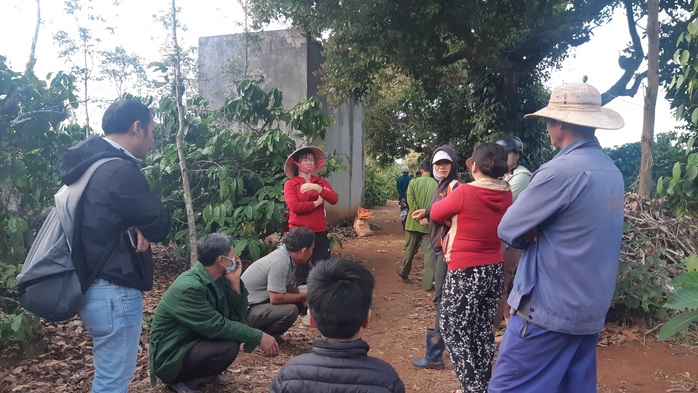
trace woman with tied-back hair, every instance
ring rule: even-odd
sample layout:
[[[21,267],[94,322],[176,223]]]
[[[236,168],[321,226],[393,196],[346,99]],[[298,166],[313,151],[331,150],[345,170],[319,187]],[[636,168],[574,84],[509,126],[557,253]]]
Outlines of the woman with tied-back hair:
[[[289,211],[288,228],[306,227],[315,233],[315,240],[311,263],[331,258],[327,233],[327,223],[324,203],[337,204],[338,196],[327,181],[316,175],[324,168],[326,161],[326,155],[322,150],[314,146],[308,146],[295,150],[287,159],[284,166],[284,172],[289,179],[284,186],[284,193],[285,201]],[[296,267],[295,276],[296,286],[306,285],[310,264]]]
[[[471,158],[465,162],[475,181],[460,186],[443,199],[432,206],[430,214],[432,220],[439,222],[450,222],[451,227],[443,242],[443,249],[448,270],[444,285],[441,309],[441,331],[455,368],[463,392],[486,392],[490,378],[494,351],[494,342],[492,322],[497,306],[497,300],[502,290],[502,257],[497,230],[500,220],[512,202],[512,194],[507,182],[499,179],[508,171],[507,154],[503,147],[495,143],[485,143],[476,147]]]

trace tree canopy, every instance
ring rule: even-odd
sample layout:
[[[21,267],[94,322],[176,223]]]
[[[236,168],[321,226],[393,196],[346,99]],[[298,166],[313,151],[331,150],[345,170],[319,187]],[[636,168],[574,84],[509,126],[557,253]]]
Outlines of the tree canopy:
[[[547,93],[542,84],[547,79],[549,71],[560,64],[569,49],[589,41],[593,27],[606,22],[620,2],[610,0],[478,1],[405,0],[351,1],[252,0],[257,21],[287,20],[324,44],[324,53],[327,58],[322,70],[325,83],[324,93],[336,102],[348,97],[360,100],[367,96],[369,135],[381,134],[380,141],[393,140],[419,152],[420,146],[405,139],[441,143],[447,139],[456,144],[468,144],[475,140],[493,139],[502,134],[519,135],[537,153],[545,144],[541,140],[542,128],[522,120],[522,114],[537,109],[547,101]],[[385,118],[385,126],[372,125],[370,117],[386,108],[370,109],[371,105],[390,106],[394,116]],[[429,134],[425,139],[416,120],[406,129],[399,130],[389,125],[419,118],[428,120],[423,124]],[[409,92],[398,87],[396,95],[384,92],[402,78],[410,87]],[[390,156],[400,152],[388,143],[382,152]],[[441,117],[458,119],[446,125],[438,122]],[[631,79],[640,62],[629,64]],[[401,133],[405,135],[401,140],[391,137]],[[634,54],[627,52],[624,57],[632,58]],[[445,103],[458,107],[444,108]],[[632,6],[632,1],[626,0],[626,6]],[[433,109],[439,116],[429,115]],[[428,142],[427,150],[435,146]]]

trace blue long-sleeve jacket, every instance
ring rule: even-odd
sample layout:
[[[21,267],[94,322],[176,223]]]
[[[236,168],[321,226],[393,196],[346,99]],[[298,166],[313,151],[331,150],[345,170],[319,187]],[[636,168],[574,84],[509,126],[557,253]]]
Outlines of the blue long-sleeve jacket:
[[[608,156],[604,154],[596,138],[589,138],[573,142],[560,151],[551,161],[543,165],[533,174],[530,183],[504,215],[498,229],[499,237],[505,242],[517,248],[524,248],[508,304],[532,323],[554,331],[571,334],[592,334],[601,331],[614,291],[620,254],[624,212],[624,188],[622,175]],[[532,229],[537,229],[538,242],[526,243],[521,237]]]

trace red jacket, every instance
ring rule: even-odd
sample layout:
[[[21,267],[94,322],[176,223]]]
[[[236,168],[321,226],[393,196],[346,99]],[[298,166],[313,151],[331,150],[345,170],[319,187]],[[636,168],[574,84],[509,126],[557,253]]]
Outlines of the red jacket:
[[[300,186],[306,183],[304,178],[297,176],[285,182],[284,189],[284,195],[286,204],[289,210],[289,228],[306,227],[315,232],[323,232],[327,230],[327,224],[324,207],[324,202],[315,208],[314,203],[320,195],[327,203],[334,205],[338,202],[338,195],[326,180],[315,176],[310,177],[310,183],[314,183],[321,186],[322,190],[319,194],[314,191],[303,193],[300,192]]]
[[[502,217],[512,202],[512,194],[506,182],[499,180],[483,180],[461,185],[450,193],[447,197],[435,203],[431,208],[430,216],[432,220],[440,222],[451,221],[451,226],[447,235],[443,240],[443,248],[445,257],[449,270],[453,270],[501,262],[503,258],[500,250],[501,242],[498,237],[497,229]]]

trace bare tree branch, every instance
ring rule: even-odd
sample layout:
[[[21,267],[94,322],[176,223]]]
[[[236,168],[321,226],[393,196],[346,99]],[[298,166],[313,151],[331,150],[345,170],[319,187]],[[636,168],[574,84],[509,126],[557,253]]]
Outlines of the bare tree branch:
[[[626,18],[630,35],[633,44],[623,52],[628,55],[620,54],[618,62],[620,67],[624,70],[623,74],[614,85],[609,88],[606,92],[602,94],[602,105],[606,105],[618,96],[634,96],[638,89],[642,81],[647,75],[646,71],[636,75],[636,73],[644,58],[644,52],[633,14],[632,5],[632,0],[623,0],[626,10]],[[633,80],[633,84],[629,89],[627,86]]]

